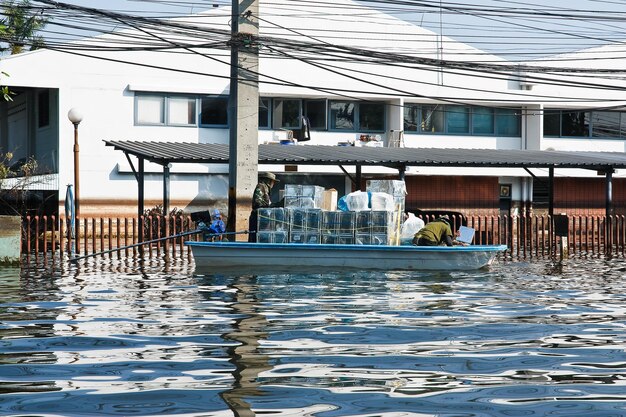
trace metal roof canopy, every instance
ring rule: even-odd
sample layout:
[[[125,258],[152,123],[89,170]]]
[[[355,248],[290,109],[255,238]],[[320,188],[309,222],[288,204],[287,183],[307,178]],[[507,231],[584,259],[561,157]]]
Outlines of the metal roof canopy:
[[[398,169],[402,180],[407,166],[471,167],[524,168],[532,175],[528,168],[549,168],[549,214],[553,215],[553,184],[555,168],[576,168],[600,171],[606,175],[606,214],[608,218],[612,210],[612,176],[614,169],[626,168],[626,152],[594,152],[515,150],[442,148],[393,148],[307,145],[302,146],[284,145],[261,145],[259,147],[258,164],[311,165],[338,165],[349,176],[343,165],[357,166],[357,183],[360,184],[360,166],[383,166]],[[114,141],[104,140],[105,144],[123,152],[126,156],[138,181],[139,193],[139,218],[143,213],[143,194],[144,160],[164,166],[164,213],[169,212],[169,163],[204,163],[229,164],[229,144],[140,141]],[[139,166],[136,171],[130,158],[130,154],[138,158]]]
[[[609,168],[626,168],[626,152],[584,152],[512,150],[441,148],[392,148],[308,145],[301,146],[285,145],[261,145],[259,147],[259,164],[318,165],[338,165],[385,166],[394,168],[410,166],[488,167],[531,168],[581,168],[604,171]],[[152,141],[110,141],[104,140],[105,144],[130,155],[164,166],[170,163],[214,163],[229,164],[229,144],[156,142]]]

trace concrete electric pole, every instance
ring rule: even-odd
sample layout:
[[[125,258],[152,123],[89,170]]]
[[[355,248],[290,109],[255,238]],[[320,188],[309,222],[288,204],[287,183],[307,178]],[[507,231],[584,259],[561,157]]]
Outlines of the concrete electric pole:
[[[248,229],[248,219],[251,212],[252,195],[257,182],[258,172],[258,44],[257,40],[259,32],[258,19],[258,0],[232,0],[232,19],[229,115],[230,132],[229,141],[229,185],[227,230],[233,232]]]

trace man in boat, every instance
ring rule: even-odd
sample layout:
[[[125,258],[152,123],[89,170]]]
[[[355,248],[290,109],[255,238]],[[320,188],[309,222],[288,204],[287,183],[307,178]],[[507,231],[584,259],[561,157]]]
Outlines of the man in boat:
[[[249,231],[248,242],[256,242],[256,236],[258,216],[256,209],[270,207],[282,207],[283,201],[275,203],[271,203],[271,191],[276,182],[280,182],[276,177],[274,173],[268,172],[259,173],[259,181],[254,190],[252,201],[252,211],[249,220]]]
[[[464,245],[463,243],[455,240],[451,229],[449,217],[444,215],[427,224],[416,233],[413,239],[413,244],[419,246],[437,246],[444,245],[448,246],[459,245]]]

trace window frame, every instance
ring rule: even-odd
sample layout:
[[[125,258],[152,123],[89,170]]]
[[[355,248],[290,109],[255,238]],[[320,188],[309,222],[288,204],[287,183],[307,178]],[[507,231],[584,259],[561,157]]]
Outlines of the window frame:
[[[521,137],[521,109],[512,109],[499,107],[495,107],[464,105],[453,105],[417,103],[405,103],[403,111],[403,129],[406,134],[433,135],[458,136],[495,137]],[[478,114],[475,109],[488,109],[492,111],[492,133],[477,133],[475,119]],[[450,115],[452,110],[458,112],[458,108],[465,108],[464,114],[468,119],[468,132],[453,132],[450,128]],[[499,127],[499,120],[503,120],[514,116],[516,123],[514,127],[515,133],[511,134],[504,132]],[[426,115],[425,110],[429,111],[434,120],[432,123],[433,129],[440,125],[443,128],[433,131],[424,129],[425,117]],[[412,112],[415,116],[415,129],[407,129],[407,120],[404,115]]]
[[[277,130],[293,130],[301,128],[301,118],[303,106],[302,105],[302,99],[298,98],[284,98],[273,98],[272,102],[271,127],[272,129]],[[297,102],[298,109],[296,118],[298,123],[294,126],[288,125],[290,126],[285,125],[283,118],[284,110],[283,106],[285,102]],[[280,114],[280,119],[278,119],[278,107],[281,107]]]
[[[154,93],[136,93],[134,99],[134,126],[166,126],[166,114],[165,110],[166,96],[162,94]],[[141,99],[153,98],[161,100],[161,106],[160,110],[161,114],[160,119],[162,120],[159,122],[139,122],[139,113],[140,111],[139,106]]]
[[[205,128],[228,128],[230,124],[230,115],[228,109],[229,101],[229,97],[225,95],[203,95],[198,97],[199,105],[197,109],[198,114],[197,123],[198,127]],[[212,99],[217,100],[222,100],[226,102],[226,106],[225,119],[226,117],[225,123],[203,123],[202,120],[203,107],[202,107],[204,99],[208,100]]]
[[[316,131],[327,131],[329,123],[329,111],[328,113],[329,105],[329,100],[325,98],[321,99],[307,99],[303,100],[303,108],[304,114],[309,120],[310,124],[309,129]],[[324,120],[323,121],[323,126],[316,125],[310,115],[309,109],[309,105],[315,103],[323,103],[323,111],[321,112],[321,116]]]
[[[259,97],[259,109],[260,109],[264,106],[267,113],[265,119],[265,124],[261,124],[261,111],[259,110],[259,119],[258,128],[261,130],[268,130],[272,129],[272,98],[268,97]],[[267,102],[267,104],[263,104],[263,102]]]
[[[472,136],[496,136],[496,120],[497,116],[496,109],[492,107],[478,106],[472,106],[470,110],[470,127]],[[486,123],[490,116],[491,127],[490,131],[486,132],[478,131],[479,127],[488,127],[488,123]],[[485,119],[485,123],[481,123],[480,124],[480,119]],[[482,112],[487,111],[486,114]]]
[[[378,133],[382,133],[386,132],[387,124],[387,103],[383,101],[366,101],[368,102],[352,100],[329,100],[327,106],[328,132],[357,132]],[[382,130],[363,129],[361,125],[361,104],[365,103],[373,105],[381,105],[383,109],[383,126]],[[352,105],[353,105],[352,118],[352,128],[342,128],[334,127],[332,112],[333,105],[342,103]]]
[[[378,133],[383,133],[386,131],[387,121],[387,103],[380,101],[381,102],[375,101],[377,102],[359,102],[357,111],[358,129],[359,132]],[[382,129],[378,129],[366,128],[362,126],[363,112],[362,106],[382,106]]]
[[[44,129],[50,127],[51,119],[50,92],[51,91],[47,89],[37,91],[37,129]]]
[[[626,111],[588,110],[581,111],[565,109],[544,109],[543,116],[544,120],[543,127],[543,136],[550,138],[578,139],[593,140],[626,140]],[[615,136],[597,135],[595,133],[595,125],[597,122],[595,115],[598,113],[618,113],[619,116],[617,128],[619,135]],[[580,135],[576,136],[570,135],[564,135],[564,128],[563,130],[564,119],[563,115],[572,113],[587,113],[586,118],[587,123],[586,128],[587,130],[586,135]],[[558,118],[557,122],[559,127],[558,135],[546,133],[546,115],[556,116]]]
[[[165,102],[165,125],[169,126],[184,127],[197,127],[199,124],[199,118],[198,97],[194,95],[175,94],[177,95],[167,95]],[[171,107],[171,100],[179,100],[182,99],[187,99],[189,102],[194,101],[194,123],[175,123],[171,121],[171,115],[170,111]]]

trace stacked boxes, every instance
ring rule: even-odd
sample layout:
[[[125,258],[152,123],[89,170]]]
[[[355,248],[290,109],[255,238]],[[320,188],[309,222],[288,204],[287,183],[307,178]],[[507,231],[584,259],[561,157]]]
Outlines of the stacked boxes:
[[[295,243],[320,244],[320,226],[322,214],[322,209],[293,208],[286,209],[288,214],[289,234],[289,243]]]
[[[356,224],[355,239],[357,244],[376,245],[387,245],[391,243],[394,236],[395,226],[394,220],[396,213],[388,211],[361,211],[356,214]]]
[[[382,192],[394,196],[395,210],[397,212],[403,213],[405,209],[405,197],[407,193],[405,182],[400,180],[367,180],[367,191],[372,192]]]
[[[382,192],[392,195],[394,200],[394,210],[391,214],[389,234],[390,233],[388,244],[396,245],[400,243],[400,238],[402,219],[405,209],[405,197],[407,193],[405,182],[400,180],[369,180],[367,183],[367,191],[374,192]]]
[[[327,211],[322,213],[322,217],[321,230],[322,234],[321,238],[323,244],[354,244],[355,240],[356,212],[332,211]]]
[[[400,217],[404,211],[406,189],[403,181],[389,180],[371,180],[367,182],[368,191],[375,193],[386,193],[378,195],[379,199],[375,210],[368,209],[360,211],[331,211],[323,210],[325,188],[313,185],[285,185],[284,196],[284,208],[263,208],[258,210],[257,242],[268,243],[344,244],[388,245],[399,243]],[[393,210],[391,203],[393,197]]]
[[[324,200],[324,187],[312,185],[300,185],[286,184],[284,190],[284,207],[289,208],[304,208],[308,209],[321,208]]]
[[[256,211],[258,216],[257,223],[257,242],[262,243],[288,243],[288,224],[287,213],[284,208],[260,208]]]

